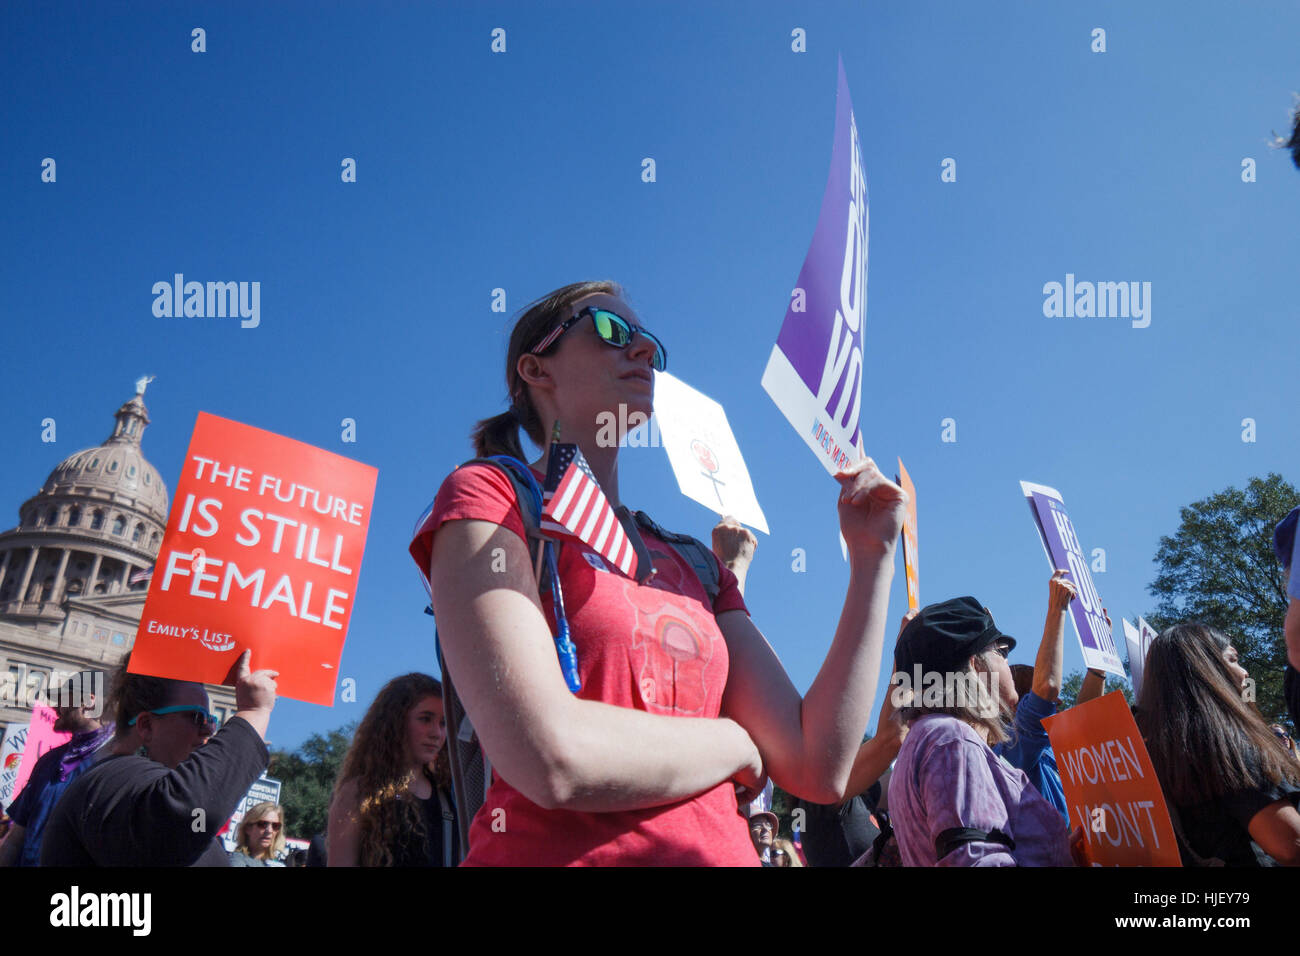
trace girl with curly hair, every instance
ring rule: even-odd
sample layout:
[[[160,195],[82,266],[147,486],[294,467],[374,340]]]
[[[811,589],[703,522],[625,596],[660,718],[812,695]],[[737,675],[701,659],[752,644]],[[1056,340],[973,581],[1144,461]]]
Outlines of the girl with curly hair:
[[[357,730],[342,767],[331,804],[328,831],[328,866],[449,866],[457,857],[456,827],[444,747],[445,729],[441,683],[430,675],[411,673],[391,680],[378,694]]]

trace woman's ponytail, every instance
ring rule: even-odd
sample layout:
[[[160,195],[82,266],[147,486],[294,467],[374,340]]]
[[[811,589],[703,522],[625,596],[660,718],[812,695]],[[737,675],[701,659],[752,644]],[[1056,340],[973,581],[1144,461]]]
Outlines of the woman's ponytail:
[[[476,457],[486,457],[496,455],[506,455],[523,460],[524,454],[519,437],[520,423],[513,410],[481,420],[474,427],[471,437],[475,450]]]

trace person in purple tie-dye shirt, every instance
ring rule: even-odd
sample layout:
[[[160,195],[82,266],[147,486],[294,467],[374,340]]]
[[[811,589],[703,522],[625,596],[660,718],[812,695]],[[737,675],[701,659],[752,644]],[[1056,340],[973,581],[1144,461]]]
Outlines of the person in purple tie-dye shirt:
[[[1073,866],[1066,825],[1060,813],[1038,793],[1023,771],[1013,768],[990,748],[1006,740],[1010,713],[1000,698],[999,685],[1013,680],[1005,655],[1015,643],[997,629],[986,609],[973,597],[962,597],[924,608],[899,636],[893,694],[901,722],[909,728],[894,768],[889,794],[891,814],[903,863],[908,866]]]

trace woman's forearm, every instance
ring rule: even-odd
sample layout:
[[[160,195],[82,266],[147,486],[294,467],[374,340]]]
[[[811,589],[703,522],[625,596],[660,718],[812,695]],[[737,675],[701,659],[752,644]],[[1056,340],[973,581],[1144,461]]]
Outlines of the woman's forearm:
[[[591,812],[628,811],[658,806],[693,797],[759,763],[758,753],[745,730],[728,718],[709,719],[662,716],[614,705],[573,698],[571,712],[564,719],[567,741],[559,745],[542,799],[549,807]]]
[[[851,773],[870,715],[879,674],[887,615],[889,592],[894,570],[894,544],[878,550],[850,556],[850,582],[835,635],[819,673],[804,698],[801,711],[802,759],[797,775],[804,791],[825,798],[816,802],[841,802],[846,796]]]

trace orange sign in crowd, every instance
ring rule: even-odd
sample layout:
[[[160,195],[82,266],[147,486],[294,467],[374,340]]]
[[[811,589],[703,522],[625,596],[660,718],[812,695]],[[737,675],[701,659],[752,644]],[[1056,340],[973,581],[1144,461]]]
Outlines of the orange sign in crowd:
[[[1180,866],[1180,858],[1170,817],[1152,763],[1123,693],[1116,691],[1043,720],[1057,761],[1069,811],[1070,828],[1082,827],[1087,840],[1089,861],[1098,866]]]
[[[900,458],[898,461],[899,475],[898,483],[907,494],[908,501],[902,533],[906,586],[909,610],[916,610],[920,609],[919,596],[919,579],[918,526],[916,496],[915,488]]]
[[[201,412],[195,426],[156,564],[131,661],[132,672],[220,684],[243,649],[252,649],[252,669],[277,669],[279,695],[321,704],[332,705],[344,640],[354,603],[377,476],[377,469],[288,438]]]

